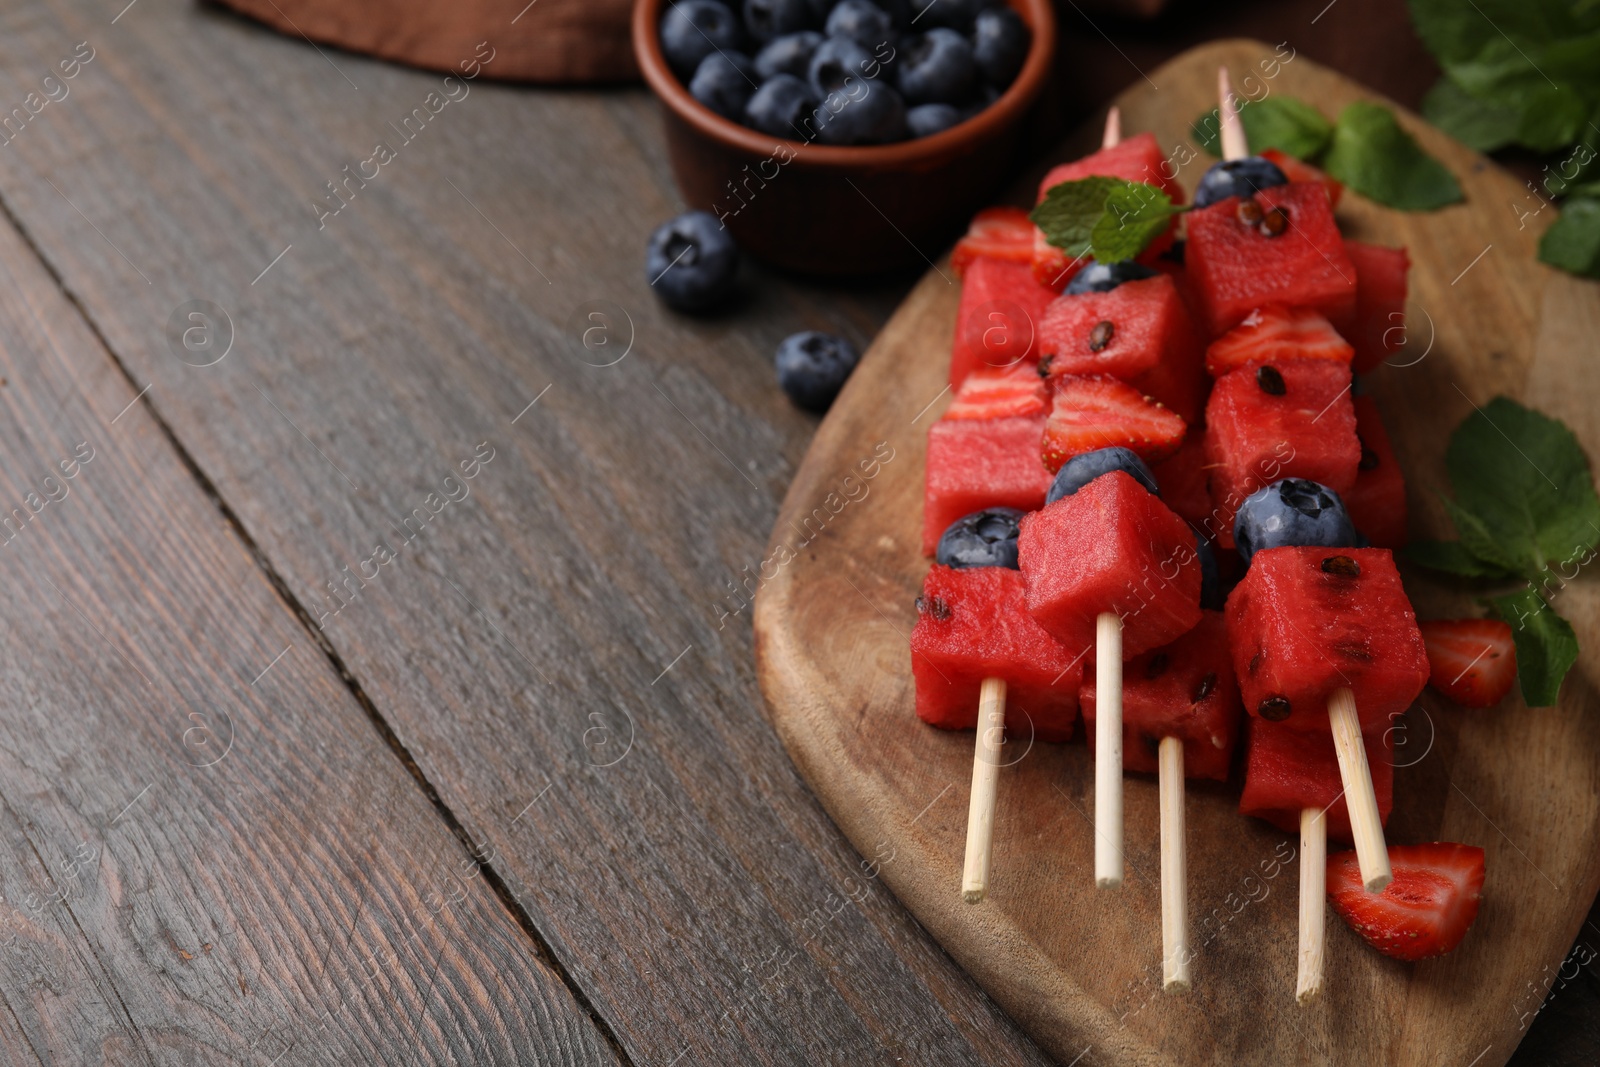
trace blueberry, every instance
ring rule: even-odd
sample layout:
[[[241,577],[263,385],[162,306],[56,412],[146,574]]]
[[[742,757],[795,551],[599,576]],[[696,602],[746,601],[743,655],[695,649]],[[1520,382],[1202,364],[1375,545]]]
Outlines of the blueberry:
[[[870,50],[893,37],[892,19],[887,11],[868,0],[840,0],[828,16],[824,30],[829,37],[849,37]]]
[[[704,57],[716,51],[737,49],[741,43],[741,32],[738,20],[731,9],[716,0],[681,0],[668,8],[659,25],[660,44],[665,57],[680,79],[688,80]]]
[[[777,37],[760,50],[754,61],[756,73],[761,80],[769,79],[781,73],[806,78],[813,55],[824,39],[821,34],[806,30]]]
[[[972,100],[963,110],[963,118],[969,118],[975,116],[994,104],[1003,93],[991,84],[986,82],[980,83]]]
[[[820,44],[813,54],[807,72],[808,79],[819,96],[824,97],[831,93],[852,87],[858,83],[875,76],[879,68],[873,54],[851,37],[829,37]]]
[[[1251,196],[1264,189],[1286,184],[1288,180],[1281,169],[1271,162],[1259,156],[1250,156],[1241,159],[1219,162],[1209,168],[1200,181],[1194,196],[1194,208],[1202,208],[1233,196]]]
[[[1126,282],[1154,277],[1158,272],[1132,260],[1124,260],[1108,264],[1093,261],[1077,272],[1064,290],[1065,294],[1076,295],[1088,293],[1108,292]]]
[[[750,98],[746,106],[744,117],[745,124],[757,130],[774,136],[803,140],[807,135],[806,124],[810,123],[818,102],[817,94],[808,83],[790,74],[777,74],[765,82]]]
[[[739,121],[744,114],[746,102],[754,91],[756,84],[752,62],[747,56],[737,52],[713,52],[702,59],[689,84],[689,91],[697,101],[723,117]]]
[[[713,215],[702,211],[691,211],[663,224],[652,233],[647,249],[646,276],[659,299],[677,311],[696,312],[709,310],[724,300],[733,289],[739,258],[738,250],[732,238]]]
[[[1240,554],[1247,566],[1255,552],[1265,549],[1290,546],[1357,547],[1357,535],[1344,505],[1335,492],[1313,481],[1289,478],[1274,483],[1250,495],[1240,506],[1234,522],[1234,538]]]
[[[807,5],[815,25],[819,26],[823,25],[836,4],[838,0],[807,0]]]
[[[1046,503],[1050,504],[1073,494],[1097,477],[1118,470],[1124,471],[1139,481],[1153,494],[1160,494],[1157,482],[1146,464],[1130,449],[1119,445],[1073,456],[1060,468],[1047,494]]]
[[[930,136],[952,127],[963,121],[964,117],[959,110],[947,104],[930,102],[907,110],[906,121],[912,137],[918,138]]]
[[[778,37],[808,28],[812,22],[812,14],[808,0],[744,0],[744,23],[749,35],[758,42],[766,42]]]
[[[912,0],[911,5],[915,12],[915,24],[919,27],[949,27],[964,33],[973,29],[975,20],[982,11],[995,5],[996,0]]]
[[[907,100],[914,104],[937,102],[954,104],[962,102],[970,95],[977,81],[977,74],[972,45],[960,34],[949,28],[936,28],[905,40],[896,73],[899,88]]]
[[[877,144],[905,139],[907,132],[905,102],[892,88],[877,82],[861,80],[853,83],[849,89],[830,93],[813,114],[817,140],[825,144],[842,145]]]
[[[1000,87],[1009,86],[1023,66],[1031,46],[1031,34],[1020,16],[1009,8],[997,7],[983,10],[977,14],[972,31],[974,59],[979,70],[990,83]]]
[[[816,331],[804,331],[785,338],[776,351],[775,362],[778,384],[797,406],[818,413],[826,411],[859,361],[855,348],[844,338]]]
[[[978,567],[1002,567],[1019,570],[1018,555],[1019,522],[1024,512],[1012,508],[995,507],[967,515],[951,524],[942,534],[937,545],[935,559],[938,564],[959,569]]]
[[[1225,598],[1222,592],[1218,561],[1211,543],[1202,535],[1196,533],[1196,551],[1201,570],[1202,578],[1200,596],[1200,605],[1203,609],[1219,611],[1223,609]]]

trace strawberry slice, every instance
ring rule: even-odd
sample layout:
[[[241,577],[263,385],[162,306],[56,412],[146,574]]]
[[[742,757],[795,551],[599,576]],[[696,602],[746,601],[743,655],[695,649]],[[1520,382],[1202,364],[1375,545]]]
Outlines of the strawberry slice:
[[[1347,923],[1380,953],[1403,960],[1413,961],[1448,953],[1458,945],[1477,916],[1485,870],[1483,848],[1453,843],[1433,843],[1409,846],[1390,846],[1388,852],[1394,880],[1378,894],[1365,891],[1354,850],[1328,856],[1326,883],[1331,904]]]
[[[1324,185],[1329,197],[1331,206],[1337,207],[1344,185],[1321,170],[1277,149],[1268,148],[1259,154],[1277,165],[1290,182],[1320,183]]]
[[[1430,682],[1433,687],[1458,705],[1471,708],[1486,708],[1497,704],[1510,690],[1517,676],[1516,652],[1511,627],[1503,621],[1492,619],[1426,620],[1419,623],[1430,665]]]
[[[1046,390],[1034,363],[1026,361],[1002,368],[982,367],[969,372],[962,382],[943,418],[948,419],[986,419],[1019,416],[1041,416],[1047,411]]]
[[[1053,395],[1043,440],[1043,460],[1048,470],[1057,471],[1071,456],[1112,446],[1126,446],[1151,463],[1177,452],[1187,428],[1183,418],[1128,384],[1107,375],[1069,375],[1051,378]]]
[[[967,234],[958,241],[952,254],[952,265],[959,277],[973,260],[979,256],[1032,264],[1035,228],[1026,211],[1017,207],[1001,206],[980,210],[971,221]]]
[[[1218,377],[1246,364],[1274,362],[1293,359],[1319,359],[1350,364],[1355,350],[1333,327],[1323,315],[1309,308],[1293,308],[1278,304],[1270,304],[1254,310],[1238,325],[1210,344],[1206,352],[1206,368],[1211,375]]]

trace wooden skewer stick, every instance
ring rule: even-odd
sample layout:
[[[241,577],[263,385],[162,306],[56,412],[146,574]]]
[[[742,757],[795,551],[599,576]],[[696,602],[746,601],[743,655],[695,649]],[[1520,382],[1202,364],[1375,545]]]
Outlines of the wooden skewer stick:
[[[1308,806],[1301,813],[1301,832],[1298,969],[1296,999],[1301,1006],[1311,1004],[1320,995],[1323,977],[1326,894],[1326,856],[1327,852],[1326,817],[1324,809]]]
[[[1007,683],[1001,678],[986,678],[980,690],[978,723],[967,831],[962,893],[966,903],[977,904],[985,898],[990,876],[1001,747],[1004,741],[1004,724]]]
[[[1120,617],[1114,612],[1105,612],[1097,616],[1096,638],[1096,764],[1094,825],[1096,833],[1095,854],[1095,877],[1098,888],[1117,888],[1123,882],[1123,804],[1122,625]]]
[[[1112,148],[1119,144],[1121,139],[1121,132],[1120,109],[1114,105],[1108,111],[1103,135],[1102,148]]]
[[[1164,990],[1168,992],[1182,992],[1190,989],[1189,950],[1187,935],[1187,893],[1184,794],[1184,755],[1182,741],[1175,737],[1164,737],[1160,742],[1158,756],[1161,845],[1161,883]]]
[[[1230,161],[1245,158],[1249,153],[1247,140],[1238,112],[1237,98],[1233,92],[1226,67],[1220,67],[1218,79],[1220,138],[1223,159]]]
[[[1354,696],[1350,688],[1340,687],[1330,696],[1328,704],[1329,717],[1362,880],[1367,892],[1378,893],[1393,880],[1387,851],[1384,832],[1362,735]]]

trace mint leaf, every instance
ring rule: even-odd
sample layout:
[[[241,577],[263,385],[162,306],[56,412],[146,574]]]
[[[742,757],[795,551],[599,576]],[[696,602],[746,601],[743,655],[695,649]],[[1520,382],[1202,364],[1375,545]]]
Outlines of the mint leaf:
[[[1438,81],[1422,100],[1422,114],[1433,124],[1471,148],[1481,152],[1488,152],[1513,144],[1517,141],[1520,113],[1516,108],[1477,99],[1446,76]]]
[[[1495,569],[1509,576],[1527,575],[1528,571],[1523,558],[1502,548],[1495,535],[1484,521],[1475,514],[1448,498],[1444,497],[1441,501],[1457,532],[1462,548],[1471,553],[1485,566]]]
[[[1404,556],[1412,562],[1429,569],[1468,578],[1501,578],[1514,577],[1513,573],[1494,563],[1482,560],[1461,541],[1415,541],[1408,544],[1403,551]]]
[[[1383,204],[1404,210],[1431,210],[1462,200],[1462,193],[1453,175],[1440,163],[1425,153],[1413,138],[1399,126],[1389,109],[1359,100],[1347,106],[1340,114],[1323,167],[1329,174],[1364,195]]]
[[[1553,610],[1530,585],[1514,594],[1491,598],[1490,602],[1499,617],[1511,626],[1516,650],[1519,685],[1525,702],[1529,707],[1547,707],[1556,704],[1562,680],[1576,660],[1579,649],[1576,636],[1570,624]]]
[[[1123,179],[1104,177],[1090,177],[1084,179],[1060,183],[1051,187],[1043,200],[1034,208],[1029,217],[1043,231],[1048,242],[1078,259],[1090,254],[1093,227],[1104,214],[1107,197],[1113,188],[1131,184]]]
[[[1585,196],[1567,200],[1562,206],[1559,216],[1542,237],[1539,245],[1538,256],[1541,261],[1580,276],[1600,279],[1600,199]]]
[[[1103,214],[1091,229],[1092,252],[1095,259],[1103,263],[1113,263],[1136,257],[1153,240],[1167,229],[1171,219],[1184,209],[1175,206],[1166,193],[1153,185],[1142,183],[1131,183],[1123,187],[1113,188],[1106,197]]]
[[[1250,153],[1257,154],[1271,147],[1297,158],[1310,160],[1322,152],[1329,144],[1333,134],[1333,124],[1314,107],[1295,98],[1275,95],[1254,102],[1243,100],[1239,113]],[[1199,116],[1191,125],[1191,133],[1199,144],[1212,155],[1220,156],[1220,120],[1217,108]]]
[[[1583,129],[1589,114],[1589,105],[1575,90],[1565,86],[1546,84],[1529,92],[1522,99],[1523,110],[1518,127],[1518,140],[1522,145],[1539,152],[1554,151],[1572,143]]]

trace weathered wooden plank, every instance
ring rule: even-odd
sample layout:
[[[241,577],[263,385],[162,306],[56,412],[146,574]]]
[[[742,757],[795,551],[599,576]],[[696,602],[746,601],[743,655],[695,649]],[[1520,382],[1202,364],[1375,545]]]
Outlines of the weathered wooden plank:
[[[862,290],[812,288],[753,273],[748,301],[725,317],[694,323],[658,311],[640,270],[647,230],[675,210],[651,104],[636,92],[537,94],[475,82],[407,140],[394,129],[444,85],[439,77],[311,50],[177,0],[144,0],[108,29],[96,4],[72,0],[0,41],[0,62],[19,70],[93,35],[99,54],[0,160],[3,196],[186,446],[473,838],[494,844],[497,870],[636,1062],[1043,1062],[1043,1057],[886,895],[810,798],[761,716],[752,670],[747,598],[729,592],[758,566],[777,500],[812,428],[772,388],[767,354],[786,331],[833,325],[863,342],[900,293],[903,282]],[[175,307],[200,298],[226,307],[237,337],[226,359],[202,370],[173,356],[167,322]],[[620,304],[635,342],[620,363],[579,343],[590,301]],[[396,150],[336,213],[317,221],[322,184],[371,154],[378,138]]]
[[[490,847],[475,855],[458,839],[267,579],[81,317],[9,224],[0,221],[0,705],[0,1061],[111,1064],[477,1062],[617,1063],[612,1047],[481,871]]]

